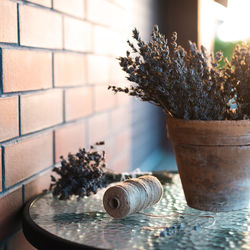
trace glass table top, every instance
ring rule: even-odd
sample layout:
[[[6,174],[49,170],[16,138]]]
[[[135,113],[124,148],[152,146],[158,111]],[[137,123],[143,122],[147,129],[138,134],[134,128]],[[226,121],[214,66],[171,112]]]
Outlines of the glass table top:
[[[32,220],[43,229],[61,238],[74,242],[98,248],[115,249],[250,249],[250,208],[238,211],[215,213],[196,210],[188,207],[185,200],[178,173],[173,176],[173,184],[168,184],[164,185],[164,194],[160,202],[142,212],[149,214],[167,216],[157,218],[140,214],[135,214],[122,219],[113,219],[104,210],[102,204],[102,197],[105,190],[100,190],[97,194],[90,197],[86,197],[79,201],[75,198],[68,201],[61,201],[54,198],[51,193],[40,196],[32,202],[29,211]],[[146,230],[148,226],[152,230]],[[166,227],[170,228],[167,233]],[[202,216],[212,216],[210,217],[200,217]]]

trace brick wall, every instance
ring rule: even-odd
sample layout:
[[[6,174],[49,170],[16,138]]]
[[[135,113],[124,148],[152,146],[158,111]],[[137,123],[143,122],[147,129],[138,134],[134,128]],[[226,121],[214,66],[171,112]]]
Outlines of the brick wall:
[[[125,78],[115,58],[124,54],[127,48],[126,41],[131,35],[132,28],[136,26],[141,30],[144,38],[148,37],[155,22],[153,0],[43,0],[0,0],[0,141],[0,242],[0,249],[33,249],[24,238],[20,224],[20,209],[25,202],[39,193],[49,185],[51,168],[59,161],[60,154],[66,156],[68,152],[76,152],[79,147],[87,147],[99,140],[106,140],[107,159],[109,167],[117,171],[126,171],[139,167],[150,154],[160,146],[160,135],[158,127],[159,117],[159,111],[150,105],[144,105],[123,94],[114,95],[106,89],[108,84],[126,84]]]

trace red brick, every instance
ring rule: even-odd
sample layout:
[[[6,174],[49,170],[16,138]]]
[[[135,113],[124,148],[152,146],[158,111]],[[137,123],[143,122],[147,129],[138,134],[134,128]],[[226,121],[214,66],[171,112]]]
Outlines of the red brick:
[[[100,55],[112,55],[115,57],[113,60],[117,62],[118,65],[118,60],[114,59],[118,57],[124,55],[125,55],[127,48],[128,50],[127,40],[131,38],[127,36],[127,35],[121,32],[114,31],[109,28],[101,26],[95,25],[94,28],[94,41],[93,48],[94,52]]]
[[[20,225],[21,219],[21,215],[22,197],[22,193],[21,188],[18,189],[0,198],[0,215],[1,213],[0,220],[0,229],[1,227],[0,234],[0,242],[10,234],[17,230],[17,229]]]
[[[133,10],[131,11],[133,7],[129,9],[128,6],[126,7],[128,8],[122,8],[117,6],[113,4],[110,11],[112,13],[109,20],[110,21],[110,25],[114,30],[118,30],[122,32],[123,34],[127,36],[127,38],[122,41],[126,42],[128,38],[131,38],[131,32],[134,27],[137,27],[137,23],[135,21],[135,16],[140,15],[138,11]],[[141,19],[144,24],[148,23],[148,26],[152,26],[151,20],[149,17],[148,19],[143,16],[143,13],[139,18]],[[142,3],[140,3],[140,6],[145,5]],[[130,5],[129,4],[126,0],[127,5]],[[119,19],[119,22],[115,21]],[[145,38],[148,39],[149,36]],[[135,2],[137,1],[133,1],[133,3]]]
[[[98,54],[111,55],[113,50],[116,45],[113,40],[113,36],[114,32],[113,32],[109,29],[106,27],[95,25],[94,28],[94,36],[93,51]]]
[[[117,97],[112,91],[108,90],[108,87],[106,86],[96,86],[95,89],[95,111],[99,112],[100,111],[101,111],[115,107],[116,103],[116,97]]]
[[[131,120],[131,111],[129,106],[123,106],[114,110],[111,114],[112,131],[117,131],[125,128],[130,126]]]
[[[126,154],[126,152],[130,150],[131,142],[131,129],[129,128],[115,134],[113,134],[113,136],[107,140],[105,142],[106,159],[108,163],[109,163],[115,159],[115,158],[121,154]]]
[[[12,97],[0,98],[0,141],[6,140],[14,137],[18,136],[19,132],[18,112],[18,99],[17,95]]]
[[[11,92],[42,89],[50,88],[52,85],[52,60],[51,53],[47,52],[36,51],[26,50],[17,50],[15,49],[11,50],[7,49],[3,49],[2,53],[3,67],[3,92]]]
[[[126,2],[122,0],[112,0],[113,3],[125,9],[127,8],[127,9],[132,7],[133,1],[126,1]]]
[[[49,170],[44,173],[40,175],[35,177],[32,181],[26,184],[25,185],[25,193],[24,198],[25,196],[25,202],[26,202],[35,197],[39,194],[41,194],[43,190],[48,189],[49,189],[50,184],[51,180],[50,175],[53,173],[51,172],[53,171]]]
[[[74,154],[78,152],[79,148],[81,148],[86,147],[86,143],[85,132],[86,128],[85,126],[85,122],[81,122],[77,123],[60,128],[55,131],[55,158],[57,163],[60,159],[60,156],[64,156],[64,158],[67,158],[69,152]]]
[[[107,168],[109,168],[110,163],[112,160],[113,155],[112,152],[113,141],[113,137],[109,137],[105,139],[105,146],[104,144],[103,148],[105,151],[105,161],[107,164]]]
[[[117,96],[119,106],[120,105],[129,105],[132,101],[133,99],[134,98],[126,94],[122,93],[118,93]]]
[[[87,19],[97,24],[105,25],[106,26],[110,26],[115,30],[127,31],[127,30],[131,33],[132,27],[133,29],[135,24],[134,20],[134,16],[138,15],[138,11],[134,11],[133,6],[129,6],[131,1],[126,1],[126,6],[125,8],[117,6],[117,5],[110,2],[106,0],[88,0],[87,3]],[[140,15],[140,19],[144,20],[144,24],[147,19],[143,19]],[[133,5],[136,1],[133,1]],[[140,1],[140,6],[142,5]]]
[[[64,0],[54,0],[54,1],[53,5],[54,9],[61,11],[68,14],[82,18],[84,18],[85,14],[85,11],[84,0],[70,0],[72,1]]]
[[[41,93],[22,95],[21,98],[21,133],[24,134],[52,126],[61,123],[63,120],[63,96],[61,90],[50,90],[52,91],[40,92]]]
[[[77,54],[73,53],[55,53],[54,58],[54,74],[55,86],[70,86],[83,85],[86,81],[86,59],[84,55]]]
[[[26,239],[24,235],[22,230],[21,230],[18,232],[8,240],[7,245],[7,250],[36,250],[36,248],[31,245]]]
[[[6,0],[1,0],[0,3],[0,42],[17,43],[17,7],[16,3]]]
[[[91,51],[92,45],[92,29],[91,24],[87,23],[87,22],[67,17],[65,17],[64,20],[64,45],[65,49],[76,51],[88,52]]]
[[[87,18],[93,22],[105,25],[110,25],[112,22],[112,15],[113,5],[107,1],[99,0],[88,0],[87,3]]]
[[[30,0],[28,1],[36,4],[43,5],[43,6],[51,8],[51,0]]]
[[[103,84],[107,85],[110,78],[110,68],[111,60],[109,57],[101,56],[89,55],[88,58],[88,83],[93,84]]]
[[[110,121],[109,117],[107,113],[102,113],[104,114],[99,114],[92,117],[88,119],[88,130],[89,140],[89,144],[93,144],[99,141],[105,140],[108,136],[110,131],[110,126],[109,121]]]
[[[111,168],[114,172],[119,173],[127,172],[131,170],[131,155],[129,150],[126,151],[128,152],[124,152],[117,157],[110,165],[109,163],[110,170]]]
[[[112,51],[112,55],[116,57],[114,58],[118,58],[120,56],[125,54],[128,49],[128,45],[126,41],[132,38],[129,31],[129,37],[126,33],[118,31],[113,34],[113,40],[115,45]],[[117,60],[116,61],[117,63]]]
[[[110,84],[116,85],[116,84],[122,87],[126,85],[128,85],[128,81],[126,77],[127,75],[127,73],[123,71],[120,65],[118,60],[114,58],[115,59],[110,60],[110,81],[109,79]],[[124,51],[119,55],[123,55],[125,50]]]
[[[129,149],[131,144],[131,137],[132,137],[131,133],[131,129],[129,128],[127,129],[122,131],[117,134],[114,138],[114,150],[117,154],[121,153],[121,154],[127,150],[125,149]]]
[[[10,186],[29,177],[45,168],[50,167],[53,163],[53,149],[52,132],[41,134],[28,138],[24,139],[15,143],[10,143],[5,145],[5,180],[6,188]]]
[[[0,147],[0,192],[2,192],[2,150]]]
[[[21,45],[48,48],[58,48],[58,49],[62,48],[62,17],[58,14],[51,11],[25,5],[20,5],[20,39]]]
[[[67,121],[77,119],[83,117],[92,113],[93,111],[93,91],[92,87],[80,87],[82,88],[77,88],[67,89],[65,93],[65,113],[66,119]]]

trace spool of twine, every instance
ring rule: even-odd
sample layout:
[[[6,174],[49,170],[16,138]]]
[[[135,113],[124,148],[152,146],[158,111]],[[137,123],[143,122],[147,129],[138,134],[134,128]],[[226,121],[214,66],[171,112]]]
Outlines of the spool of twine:
[[[103,204],[106,211],[109,215],[115,218],[123,218],[155,204],[160,200],[163,192],[163,188],[160,182],[156,177],[147,175],[137,178],[129,179],[123,182],[111,187],[107,189],[103,197]]]

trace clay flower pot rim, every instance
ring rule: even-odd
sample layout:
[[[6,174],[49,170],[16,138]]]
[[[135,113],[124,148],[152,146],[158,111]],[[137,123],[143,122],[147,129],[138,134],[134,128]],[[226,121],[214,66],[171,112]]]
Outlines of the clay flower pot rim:
[[[228,125],[246,125],[250,126],[250,120],[188,120],[177,118],[172,117],[168,115],[167,115],[166,119],[169,120],[176,120],[177,122],[188,123],[194,123],[194,124],[198,123],[202,124],[204,123],[215,124],[217,125],[221,123],[228,123]]]
[[[201,145],[250,145],[250,120],[213,120],[209,121],[199,120],[187,120],[170,117],[166,117],[167,125],[167,129],[168,137],[175,143]]]

